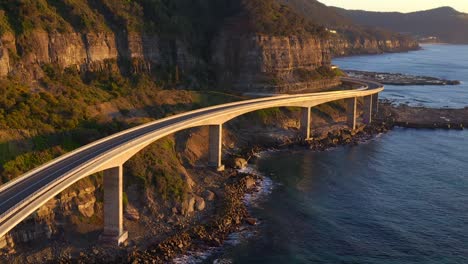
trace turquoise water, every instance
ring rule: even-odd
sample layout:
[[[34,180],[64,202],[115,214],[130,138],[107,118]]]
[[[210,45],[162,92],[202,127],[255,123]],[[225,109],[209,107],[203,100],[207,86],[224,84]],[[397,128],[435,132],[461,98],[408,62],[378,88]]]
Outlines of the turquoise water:
[[[240,241],[238,245],[226,247],[224,251],[208,261],[216,259],[232,263],[402,263],[468,263],[468,131],[424,130],[405,129],[399,128],[361,145],[343,147],[323,152],[302,151],[270,153],[258,160],[255,166],[264,175],[272,179],[276,186],[270,195],[251,209],[253,215],[261,220],[257,235]],[[467,67],[452,61],[454,57],[466,56],[467,46],[432,46],[425,46],[425,50],[411,53],[345,58],[336,62],[341,65],[366,65],[357,69],[400,72],[406,67],[416,74],[439,73],[441,77],[460,79],[468,77],[454,69],[449,69],[447,65],[459,65],[463,73]],[[411,102],[410,96],[428,101],[424,105],[459,107],[468,106],[468,98],[465,92],[459,93],[459,88],[444,87],[442,92],[436,87],[399,87],[388,89],[386,97],[403,96]],[[434,54],[449,53],[447,60],[431,58],[431,50]],[[417,70],[409,65],[425,61],[427,65]],[[460,55],[452,54],[448,50],[457,51]],[[386,60],[389,64],[378,64]]]
[[[463,84],[455,86],[396,86],[386,85],[386,90],[382,93],[382,97],[396,101],[398,103],[406,103],[410,105],[417,106],[460,108],[468,107],[468,45],[437,45],[422,45],[423,50],[405,53],[389,54],[374,56],[362,56],[339,58],[332,61],[344,69],[352,69],[370,71],[401,73],[430,76],[453,80],[459,80]]]

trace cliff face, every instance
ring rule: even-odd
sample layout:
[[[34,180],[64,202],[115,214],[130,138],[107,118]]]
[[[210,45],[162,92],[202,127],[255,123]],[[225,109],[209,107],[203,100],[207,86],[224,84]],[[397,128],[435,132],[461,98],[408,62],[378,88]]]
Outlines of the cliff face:
[[[222,3],[213,0],[205,6],[188,0],[179,6],[166,4],[166,12],[149,0],[120,2],[105,0],[99,0],[84,2],[69,0],[63,2],[39,0],[35,5],[26,4],[32,0],[13,0],[8,4],[0,4],[0,77],[11,75],[30,82],[40,80],[43,76],[42,68],[44,64],[56,65],[63,69],[71,67],[83,72],[109,70],[118,70],[123,73],[152,73],[157,78],[178,84],[179,74],[197,82],[200,75],[206,81],[217,80],[223,89],[227,87],[242,91],[265,92],[287,92],[314,91],[338,84],[337,77],[320,71],[320,67],[329,67],[332,55],[368,54],[417,48],[417,43],[388,32],[384,34],[358,29],[353,25],[341,25],[346,29],[337,36],[327,32],[324,26],[330,23],[325,17],[332,16],[338,18],[329,8],[318,3],[308,6],[307,2],[297,1],[289,8],[275,0],[254,0],[248,1],[226,0]],[[303,12],[299,12],[305,7],[327,15],[312,20]],[[180,21],[172,21],[166,17],[177,17]],[[215,69],[216,75],[211,75],[209,69]],[[341,23],[351,23],[346,19]]]
[[[361,54],[378,54],[386,52],[398,52],[418,49],[420,44],[410,39],[393,39],[380,40],[373,38],[362,38],[352,39],[339,35],[335,36],[331,34],[326,37],[308,35],[298,36],[276,36],[261,34],[244,34],[230,30],[225,30],[215,39],[213,51],[213,61],[220,86],[243,92],[252,91],[263,93],[286,93],[319,91],[340,84],[338,77],[333,75],[327,76],[316,71],[321,68],[329,68],[332,56],[341,56]]]
[[[36,212],[25,220],[16,228],[6,235],[0,243],[0,248],[5,247],[13,248],[17,244],[27,243],[40,240],[49,239],[58,234],[62,234],[70,223],[78,224],[77,218],[88,219],[98,216],[97,224],[101,224],[102,220],[100,220],[102,213],[102,202],[97,203],[97,197],[102,197],[102,192],[98,192],[96,186],[89,181],[85,181],[65,191],[55,198],[49,201]],[[69,217],[71,221],[66,220]]]
[[[213,61],[216,66],[218,80],[222,86],[242,91],[275,92],[288,92],[319,89],[339,83],[337,79],[321,80],[314,79],[317,68],[329,66],[331,62],[330,43],[318,37],[308,36],[272,36],[260,34],[237,35],[225,30],[215,41]]]
[[[330,45],[331,53],[335,56],[343,56],[365,54],[378,54],[388,52],[401,52],[413,50],[418,50],[420,47],[418,42],[414,40],[408,39],[401,40],[399,39],[389,39],[385,40],[367,39],[355,39],[355,40],[338,37],[330,38]]]
[[[0,77],[4,77],[10,74],[27,77],[31,80],[36,80],[42,77],[41,64],[54,64],[64,69],[68,67],[75,67],[82,71],[99,71],[115,65],[118,60],[126,61],[130,63],[129,71],[138,72],[151,72],[152,68],[163,65],[177,65],[182,69],[189,69],[198,61],[188,51],[187,47],[180,41],[161,41],[157,35],[149,35],[137,33],[129,33],[125,39],[118,39],[113,32],[73,33],[50,33],[40,30],[34,30],[26,36],[21,36],[19,40],[11,33],[4,34],[0,40]],[[122,50],[122,46],[128,47]],[[118,42],[125,42],[124,44]]]

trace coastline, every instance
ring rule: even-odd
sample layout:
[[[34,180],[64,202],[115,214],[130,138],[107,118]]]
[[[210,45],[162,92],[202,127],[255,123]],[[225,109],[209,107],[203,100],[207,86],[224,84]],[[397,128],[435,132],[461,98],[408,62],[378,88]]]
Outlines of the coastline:
[[[443,111],[468,118],[468,116],[459,111],[468,111],[468,108],[462,109],[437,109],[403,106],[404,113],[415,109],[420,115],[420,117],[426,117],[423,120],[419,119],[419,125],[414,125],[410,123],[406,123],[396,118],[393,114],[389,113],[389,109],[396,111],[403,109],[400,107],[396,107],[385,101],[381,101],[379,117],[373,125],[362,126],[353,132],[346,128],[335,130],[331,130],[325,135],[320,136],[316,135],[312,140],[308,141],[299,140],[282,146],[264,146],[260,148],[252,148],[249,155],[245,155],[244,158],[249,159],[257,159],[260,153],[260,159],[263,153],[273,153],[279,151],[308,150],[323,152],[333,148],[351,145],[358,145],[378,137],[382,134],[384,134],[396,127],[422,129],[450,129],[463,130],[464,126],[459,124],[450,126],[444,123],[434,123],[433,120],[426,118],[437,118],[437,115],[427,115],[427,112],[434,112]],[[262,181],[267,177],[257,173],[257,176],[263,177]],[[220,246],[217,251],[222,250],[224,246]],[[247,209],[250,203],[246,203]],[[214,255],[208,255],[212,257]]]
[[[360,128],[356,131],[349,131],[349,129],[343,128],[336,130],[330,130],[324,135],[314,135],[313,140],[306,142],[299,138],[295,141],[286,143],[280,146],[271,146],[266,145],[253,147],[248,151],[244,152],[241,156],[248,160],[254,157],[258,152],[276,150],[287,151],[294,149],[309,149],[315,151],[324,151],[331,148],[347,145],[356,145],[365,141],[373,138],[394,128],[395,126],[407,128],[428,129],[463,129],[468,123],[460,122],[455,123],[453,117],[447,118],[448,115],[453,115],[459,118],[468,118],[468,114],[465,114],[463,109],[433,109],[424,107],[396,106],[386,101],[381,101],[381,106],[379,110],[379,117],[375,125]],[[210,248],[201,243],[194,246],[191,250],[209,250]],[[217,247],[220,251],[230,235],[226,235],[223,240],[213,246]],[[245,224],[242,222],[231,228],[232,233],[238,232],[238,228]],[[344,57],[359,56],[372,56],[381,54],[358,54],[354,55],[348,55]],[[183,255],[190,251],[189,250],[184,253],[180,253],[178,256]],[[416,50],[410,50],[405,52],[418,51]],[[441,118],[445,116],[448,120]],[[441,112],[445,112],[442,116]],[[149,259],[150,263],[153,259]],[[422,47],[418,50],[424,49]]]
[[[388,101],[382,101],[380,107],[382,114],[386,116],[387,120],[396,126],[408,128],[433,129],[451,129],[462,130],[468,126],[468,107],[457,109],[431,108],[425,107],[413,107],[405,104],[395,105]]]
[[[229,241],[230,235],[235,234],[250,226],[254,228],[258,223],[257,219],[249,213],[249,196],[254,196],[263,188],[262,184],[268,180],[263,176],[248,170],[227,169],[223,174],[227,174],[228,179],[223,188],[215,193],[220,201],[214,213],[206,222],[202,221],[182,229],[158,243],[149,246],[143,250],[132,247],[121,249],[113,249],[98,251],[89,250],[83,253],[75,260],[58,258],[48,263],[53,263],[57,261],[91,263],[165,263],[169,261],[184,260],[193,256],[200,256],[192,262],[197,263],[218,250],[222,250],[224,245]],[[379,121],[371,125],[362,126],[352,132],[347,128],[331,129],[326,133],[316,134],[312,140],[306,141],[300,138],[282,145],[263,145],[253,147],[242,155],[246,160],[255,159],[262,152],[301,150],[323,151],[340,146],[351,145],[357,145],[373,138],[377,135],[388,131],[392,128],[391,124]]]
[[[255,195],[262,186],[266,178],[247,170],[228,169],[223,174],[227,180],[223,188],[216,192],[219,201],[214,214],[210,214],[207,221],[198,221],[192,225],[186,226],[157,244],[154,244],[143,250],[131,246],[126,248],[98,250],[88,250],[80,254],[77,259],[64,258],[58,256],[49,263],[54,263],[58,261],[67,263],[74,261],[89,263],[112,263],[116,262],[131,263],[162,263],[196,255],[201,259],[208,257],[223,249],[223,245],[229,244],[230,236],[243,231],[246,227],[255,226],[258,221],[249,212],[249,195]],[[252,160],[258,158],[259,153],[281,151],[308,150],[321,152],[333,148],[349,145],[357,145],[363,143],[391,130],[396,126],[420,128],[440,128],[463,129],[463,127],[440,125],[434,126],[434,118],[440,118],[437,113],[444,111],[446,116],[450,113],[468,119],[468,108],[462,109],[432,109],[403,106],[393,106],[390,102],[383,100],[380,104],[378,116],[371,125],[363,125],[352,131],[344,125],[328,127],[314,130],[312,140],[306,141],[298,137],[291,141],[284,141],[284,144],[263,144],[252,146],[241,153],[232,154],[226,159],[226,163],[231,162],[237,158],[242,158],[246,160]],[[411,117],[420,122],[418,126],[404,123],[402,117],[408,113],[412,113]],[[427,111],[435,113],[427,116]],[[400,116],[395,114],[399,112]]]
[[[376,124],[360,127],[354,131],[344,128],[329,131],[326,135],[318,136],[309,141],[300,140],[280,146],[269,146],[255,147],[250,150],[250,154],[244,156],[247,160],[260,158],[266,153],[267,155],[278,151],[290,151],[299,150],[324,151],[341,146],[352,145],[357,145],[363,143],[391,130],[394,127],[384,122],[376,122]],[[246,210],[248,218],[244,217],[243,221],[239,221],[232,227],[230,235],[239,234],[243,232],[255,232],[251,229],[246,231],[249,225],[255,227],[259,223],[255,215],[250,215],[249,208],[254,205],[258,198],[268,194],[274,184],[268,177],[252,170],[251,164],[248,168],[239,170],[238,173],[248,175],[255,177],[257,189],[243,192],[243,205],[235,209],[241,211]],[[207,246],[203,243],[196,245],[188,251],[177,256],[176,259],[183,261],[181,262],[176,261],[176,263],[198,263],[209,258],[215,258],[215,261],[225,261],[216,259],[216,253],[223,250],[226,243],[229,243],[229,235],[220,243],[215,245]]]
[[[225,245],[230,242],[230,237],[245,230],[250,226],[254,227],[258,222],[255,215],[251,215],[248,209],[250,205],[248,196],[259,192],[266,177],[248,170],[242,170],[228,169],[225,173],[230,174],[229,179],[224,189],[224,195],[217,193],[218,195],[224,196],[221,205],[208,223],[198,223],[167,238],[159,244],[150,246],[146,250],[130,249],[113,261],[129,263],[164,263],[168,261],[176,261],[176,263],[197,263],[211,257],[216,256],[216,252],[222,251]],[[449,127],[440,125],[434,127],[433,120],[426,121],[418,126],[412,126],[402,122],[393,114],[401,107],[396,107],[382,100],[378,118],[370,125],[363,125],[352,131],[345,127],[327,130],[319,134],[314,134],[313,139],[307,141],[300,139],[280,145],[264,145],[254,146],[240,155],[234,156],[250,160],[258,158],[259,153],[270,153],[278,151],[291,151],[298,150],[325,151],[333,148],[350,145],[359,145],[375,138],[391,130],[395,127],[420,128],[439,128],[464,129],[456,126]],[[79,257],[78,261],[102,262],[109,259],[109,255],[87,255]],[[423,109],[429,111],[441,110],[457,112],[457,109],[427,109]],[[418,109],[413,107],[405,106],[405,110]],[[425,117],[425,111],[418,111]]]

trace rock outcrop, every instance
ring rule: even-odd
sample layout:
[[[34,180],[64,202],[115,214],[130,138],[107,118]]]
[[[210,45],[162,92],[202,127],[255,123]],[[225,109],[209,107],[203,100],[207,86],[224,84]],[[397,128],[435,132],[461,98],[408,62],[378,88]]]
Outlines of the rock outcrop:
[[[160,40],[159,36],[129,32],[125,40],[119,40],[113,32],[99,32],[85,33],[69,32],[61,33],[55,32],[51,33],[41,30],[34,30],[26,36],[21,36],[20,41],[11,33],[5,33],[0,39],[0,77],[5,77],[10,74],[17,75],[30,80],[37,80],[43,76],[41,66],[45,64],[50,64],[58,66],[63,69],[72,67],[84,72],[91,71],[99,71],[116,68],[118,60],[123,60],[130,63],[129,67],[125,70],[133,72],[151,72],[152,68],[164,65],[176,65],[182,70],[190,69],[198,60],[188,51],[188,47],[180,41],[169,42]],[[120,50],[118,44],[122,41],[126,41],[127,50]]]
[[[335,78],[324,79],[315,72],[319,67],[328,67],[331,62],[330,43],[320,37],[308,36],[273,36],[261,34],[245,34],[227,29],[220,34],[214,43],[213,62],[216,66],[218,80],[221,86],[244,92],[248,91],[282,93],[304,91],[314,91],[340,84],[339,80]]]
[[[99,196],[93,183],[88,181],[84,181],[72,188],[67,190],[48,202],[20,224],[4,237],[3,243],[0,242],[0,249],[2,246],[12,248],[16,244],[25,243],[42,239],[49,239],[59,233],[65,223],[64,218],[70,216],[74,218],[79,218],[88,219],[94,216],[97,211],[101,212],[103,207],[96,202]]]
[[[388,52],[401,52],[420,49],[419,43],[417,41],[406,38],[402,39],[391,39],[381,40],[365,38],[352,39],[348,39],[341,37],[335,37],[330,39],[330,45],[331,53],[335,56],[344,56],[364,54],[378,54]]]

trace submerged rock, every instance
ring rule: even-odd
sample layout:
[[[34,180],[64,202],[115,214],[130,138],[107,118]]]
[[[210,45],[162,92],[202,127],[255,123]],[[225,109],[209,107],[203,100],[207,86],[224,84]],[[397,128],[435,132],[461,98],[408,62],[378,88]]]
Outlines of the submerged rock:
[[[245,222],[250,225],[257,225],[258,222],[257,219],[253,218],[245,218]]]

